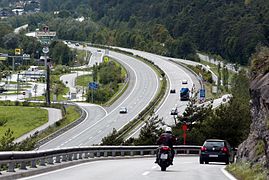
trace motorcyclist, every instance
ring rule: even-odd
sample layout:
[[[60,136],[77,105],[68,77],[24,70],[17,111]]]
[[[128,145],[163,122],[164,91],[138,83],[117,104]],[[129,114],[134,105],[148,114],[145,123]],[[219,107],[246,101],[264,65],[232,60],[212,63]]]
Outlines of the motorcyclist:
[[[175,152],[173,146],[174,145],[176,141],[176,138],[173,134],[172,136],[172,131],[171,127],[166,127],[165,132],[161,134],[158,140],[157,139],[157,144],[160,145],[169,146],[171,149],[171,157],[172,155],[171,165],[173,165],[173,160]],[[156,155],[156,159],[155,163],[159,162],[158,161],[159,148],[158,147]]]

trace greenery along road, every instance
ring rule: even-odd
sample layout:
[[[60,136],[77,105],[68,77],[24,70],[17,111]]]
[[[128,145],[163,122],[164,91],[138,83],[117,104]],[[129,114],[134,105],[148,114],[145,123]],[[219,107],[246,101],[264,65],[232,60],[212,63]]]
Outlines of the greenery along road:
[[[99,85],[98,89],[93,91],[88,91],[86,95],[87,97],[87,101],[91,103],[93,99],[93,104],[94,103],[103,104],[107,102],[124,87],[124,84],[127,77],[127,72],[125,68],[115,61],[113,60],[108,61],[110,62],[105,62],[98,65],[94,65],[92,69],[92,74],[88,75],[80,76],[76,79],[76,85],[81,86],[85,86],[83,87],[88,88],[89,81],[90,82],[97,82]],[[92,97],[93,94],[93,98]]]
[[[48,111],[44,109],[31,107],[10,106],[0,106],[0,137],[3,137],[6,131],[6,130],[10,128],[14,133],[14,137],[17,138],[26,133],[42,125],[48,121]]]
[[[265,45],[269,42],[268,35],[269,29],[268,24],[269,10],[268,12],[269,1],[259,0],[218,1],[184,0],[180,1],[172,0],[169,1],[161,0],[157,2],[144,0],[140,1],[125,1],[124,3],[112,2],[104,2],[100,0],[91,1],[87,1],[59,0],[43,0],[40,5],[43,13],[24,16],[18,16],[4,19],[0,25],[0,48],[2,53],[13,52],[14,48],[21,47],[25,53],[32,54],[37,58],[41,54],[42,46],[35,38],[25,37],[21,34],[16,35],[12,34],[13,28],[29,23],[30,31],[34,31],[37,27],[37,21],[41,26],[46,23],[52,31],[57,31],[58,38],[80,41],[88,41],[94,43],[129,47],[157,53],[164,55],[195,59],[194,55],[197,49],[204,52],[210,52],[214,54],[218,54],[228,61],[240,64],[248,64],[250,55],[255,51],[255,48],[258,44]],[[50,57],[60,64],[72,64],[72,57],[75,57],[75,53],[71,51],[62,43],[55,43],[50,44]],[[75,20],[78,16],[91,17],[84,20],[83,23]],[[60,9],[59,14],[47,13],[48,12],[58,11]],[[5,71],[5,69],[0,63],[0,69]],[[81,7],[85,8],[83,11]]]

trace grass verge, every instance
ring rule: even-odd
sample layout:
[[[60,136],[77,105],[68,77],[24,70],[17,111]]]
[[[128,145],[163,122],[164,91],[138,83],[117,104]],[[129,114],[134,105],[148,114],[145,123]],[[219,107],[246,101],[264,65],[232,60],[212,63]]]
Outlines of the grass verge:
[[[30,107],[4,106],[0,106],[0,124],[1,122],[0,131],[0,137],[1,137],[5,134],[6,130],[10,128],[14,133],[14,137],[17,138],[30,131],[48,122],[48,112],[47,110],[35,107]]]
[[[80,117],[80,113],[79,112],[78,107],[74,106],[69,106],[63,110],[67,113],[65,113],[63,119],[59,120],[61,121],[56,122],[54,126],[51,126],[44,131],[42,132],[36,137],[34,139],[36,142],[46,137],[60,129],[75,121]]]
[[[267,180],[266,175],[268,172],[268,170],[266,170],[260,165],[259,164],[252,166],[248,163],[244,163],[240,162],[241,163],[235,163],[228,166],[227,166],[226,170],[230,172],[232,174],[239,180]]]
[[[125,91],[128,87],[128,82],[124,82],[126,83],[119,83],[118,86],[119,86],[118,91],[114,93],[114,95],[106,102],[99,105],[105,106],[109,106],[115,102]],[[78,86],[83,86],[86,90],[88,87],[89,82],[93,82],[93,78],[92,74],[87,74],[89,75],[85,75],[79,76],[76,78],[76,80],[75,84]],[[125,77],[127,77],[127,71],[124,66],[123,66],[118,62],[114,59],[110,58],[110,60],[115,62],[117,66],[121,67],[121,74]],[[99,81],[98,82],[99,84]]]

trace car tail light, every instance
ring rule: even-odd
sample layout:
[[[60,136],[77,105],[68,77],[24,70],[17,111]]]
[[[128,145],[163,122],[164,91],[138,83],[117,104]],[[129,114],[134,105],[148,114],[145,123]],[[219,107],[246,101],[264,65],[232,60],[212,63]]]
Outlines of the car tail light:
[[[202,152],[206,151],[206,147],[202,146],[201,149]]]
[[[161,149],[161,150],[166,151],[170,151],[171,149],[167,146],[163,146]]]
[[[227,147],[224,147],[221,149],[223,153],[228,153],[228,151]]]

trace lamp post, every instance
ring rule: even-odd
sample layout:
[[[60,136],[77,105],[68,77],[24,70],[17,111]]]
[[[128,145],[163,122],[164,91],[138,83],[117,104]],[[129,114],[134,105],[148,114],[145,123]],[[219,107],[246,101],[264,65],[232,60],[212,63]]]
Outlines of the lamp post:
[[[45,61],[46,77],[46,104],[49,105],[50,105],[50,73],[49,69],[50,71],[47,61],[47,54],[49,53],[49,49],[46,45],[42,50],[43,54],[44,52],[45,57]]]

